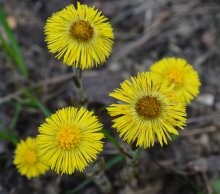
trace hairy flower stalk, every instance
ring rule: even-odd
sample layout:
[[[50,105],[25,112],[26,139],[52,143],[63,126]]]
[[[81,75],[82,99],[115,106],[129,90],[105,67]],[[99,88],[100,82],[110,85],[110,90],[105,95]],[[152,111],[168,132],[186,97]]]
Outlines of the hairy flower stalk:
[[[112,191],[112,187],[111,183],[105,173],[104,162],[105,164],[104,158],[100,158],[95,164],[89,166],[84,173],[89,178],[95,183],[102,193],[111,193]],[[84,89],[83,78],[83,73],[81,69],[76,69],[74,66],[73,69],[73,81],[75,88],[75,90],[77,97],[78,102],[80,106],[82,106],[87,107],[88,103],[88,98],[86,94]]]
[[[112,190],[112,185],[105,173],[105,161],[103,157],[102,157],[93,165],[92,165],[86,169],[85,173],[88,178],[92,179],[95,184],[97,185],[101,192],[105,194],[109,194],[112,193],[113,189]]]
[[[124,143],[123,151],[127,154],[124,154],[125,158],[125,166],[122,170],[120,175],[121,175],[122,182],[123,181],[128,184],[132,187],[135,188],[137,185],[136,174],[137,176],[137,164],[139,163],[139,159],[140,159],[137,155],[139,154],[137,154],[139,150],[138,150],[134,144],[134,147],[132,143],[132,145],[130,145]]]
[[[77,100],[80,106],[83,106],[87,107],[88,102],[88,98],[85,92],[84,86],[83,83],[83,73],[81,69],[78,69],[74,67],[72,68],[73,72],[73,78],[72,78],[74,86],[76,87],[74,88],[77,96]]]

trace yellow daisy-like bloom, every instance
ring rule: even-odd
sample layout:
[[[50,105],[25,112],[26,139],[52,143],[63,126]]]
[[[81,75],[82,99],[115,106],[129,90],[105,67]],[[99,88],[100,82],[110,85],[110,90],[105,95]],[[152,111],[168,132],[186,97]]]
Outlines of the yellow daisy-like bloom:
[[[98,120],[94,113],[89,111],[84,108],[80,108],[68,107],[59,110],[45,121],[39,128],[39,134],[37,137],[39,148],[39,152],[41,157],[46,160],[49,165],[56,173],[67,174],[72,174],[76,170],[83,171],[86,166],[97,158],[97,154],[101,152],[103,148],[103,143],[101,140],[104,136],[100,130],[102,129],[102,124],[98,122]]]
[[[37,142],[35,138],[28,137],[26,140],[22,140],[17,146],[15,152],[15,157],[13,162],[16,166],[18,170],[21,174],[26,176],[27,178],[31,178],[39,176],[40,174],[44,174],[49,168],[49,166],[45,164],[45,163],[40,156],[39,158]]]
[[[178,135],[178,131],[174,128],[177,127],[182,128],[185,124],[186,118],[185,107],[185,103],[179,102],[179,100],[172,92],[174,86],[169,86],[167,82],[158,82],[157,80],[153,80],[151,73],[147,72],[142,72],[136,77],[131,77],[131,81],[127,80],[122,83],[120,89],[117,89],[109,95],[120,101],[119,104],[112,104],[108,109],[111,116],[118,117],[113,120],[114,123],[112,127],[116,128],[122,138],[129,143],[133,142],[136,143],[136,146],[143,146],[144,148],[153,146],[155,141],[155,135],[156,135],[161,146],[165,143],[167,145],[167,138],[171,139],[170,134],[171,133]]]
[[[166,80],[171,84],[175,84],[174,90],[176,95],[178,95],[181,99],[187,103],[190,103],[191,100],[199,94],[199,86],[201,85],[198,74],[189,63],[185,60],[181,58],[165,58],[161,60],[152,65],[150,69],[153,74],[154,74],[155,78],[164,81],[162,80]]]
[[[93,7],[89,7],[86,5],[81,5],[78,1],[76,9],[72,4],[68,6],[62,10],[55,13],[48,19],[45,28],[46,40],[48,44],[48,48],[51,53],[56,53],[56,56],[58,59],[63,58],[63,62],[69,66],[73,65],[82,69],[90,68],[96,66],[105,62],[107,57],[109,57],[112,48],[114,35],[113,34],[113,30],[107,18],[98,10]]]

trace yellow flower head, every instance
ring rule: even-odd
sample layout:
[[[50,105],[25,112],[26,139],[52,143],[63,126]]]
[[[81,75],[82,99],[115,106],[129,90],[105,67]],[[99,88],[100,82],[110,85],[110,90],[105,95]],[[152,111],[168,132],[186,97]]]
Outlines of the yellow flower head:
[[[62,10],[55,13],[48,19],[45,28],[46,40],[48,44],[48,48],[51,53],[56,53],[56,56],[58,59],[63,58],[63,62],[69,66],[73,65],[82,69],[85,69],[100,65],[105,62],[107,57],[109,57],[112,48],[113,42],[114,37],[112,28],[106,17],[98,10],[93,7],[89,7],[86,5],[81,5],[78,1],[76,9],[72,4],[68,6]]]
[[[163,80],[161,81],[166,80],[171,84],[175,83],[174,91],[177,96],[187,103],[188,103],[195,97],[199,94],[199,89],[200,83],[198,74],[193,68],[186,60],[179,58],[165,58],[152,65],[151,67],[151,71],[154,75],[156,79]]]
[[[97,154],[101,152],[103,147],[103,142],[100,140],[105,136],[101,133],[102,125],[98,121],[97,117],[91,112],[90,112],[84,108],[79,108],[70,107],[59,110],[45,121],[39,128],[39,134],[37,137],[40,152],[39,150],[40,155],[43,159],[47,161],[52,170],[58,173],[72,174],[76,169],[82,171],[89,163],[93,161],[97,158]]]
[[[186,118],[185,107],[185,103],[181,103],[177,97],[172,93],[173,85],[169,86],[167,82],[160,82],[152,79],[152,74],[148,72],[144,72],[135,77],[131,77],[131,81],[127,80],[122,83],[120,89],[117,89],[113,92],[109,95],[119,100],[119,104],[112,104],[108,109],[111,116],[115,116],[118,117],[113,120],[114,124],[113,127],[117,129],[123,139],[129,143],[134,142],[138,146],[143,146],[144,148],[153,146],[155,141],[155,134],[162,147],[163,143],[167,144],[167,138],[171,139],[170,137],[170,133],[178,135],[178,131],[174,128],[177,127],[183,128]]]
[[[40,175],[40,174],[44,174],[48,169],[49,168],[41,158],[40,156],[39,158],[37,142],[35,138],[28,137],[26,140],[22,140],[17,146],[15,152],[15,156],[14,161],[13,161],[17,168],[20,173],[28,178],[36,177]]]

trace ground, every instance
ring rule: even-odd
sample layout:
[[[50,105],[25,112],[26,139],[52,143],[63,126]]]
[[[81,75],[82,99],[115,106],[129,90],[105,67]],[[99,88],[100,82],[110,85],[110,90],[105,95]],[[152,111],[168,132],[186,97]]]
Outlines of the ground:
[[[84,76],[85,89],[89,99],[89,108],[95,110],[107,128],[118,138],[118,134],[111,127],[111,122],[105,111],[105,107],[114,101],[107,94],[119,86],[120,82],[132,75],[136,75],[139,72],[149,70],[149,66],[161,58],[171,56],[182,57],[189,61],[198,72],[202,85],[200,89],[200,95],[187,107],[188,119],[186,129],[180,132],[180,136],[167,146],[161,147],[157,144],[152,148],[141,151],[141,159],[137,166],[137,173],[135,177],[137,184],[135,188],[119,179],[118,175],[124,161],[119,162],[106,172],[112,182],[115,193],[137,194],[204,194],[219,193],[218,184],[220,168],[220,84],[220,57],[219,53],[220,45],[220,2],[216,0],[107,0],[92,1],[82,1],[101,10],[109,18],[115,32],[115,42],[111,56],[101,68],[85,71]],[[37,127],[43,122],[45,115],[38,109],[30,106],[24,99],[22,88],[27,87],[52,113],[60,107],[69,106],[75,103],[74,86],[71,80],[72,76],[71,69],[66,66],[49,54],[44,39],[44,25],[47,18],[54,12],[76,1],[58,0],[6,0],[0,2],[4,9],[11,27],[18,42],[30,75],[30,81],[26,81],[15,64],[0,47],[0,121],[9,127],[15,114],[15,102],[19,102],[22,106],[15,128],[20,139],[37,134]],[[0,141],[0,194],[43,193],[54,194],[65,193],[77,187],[85,178],[83,174],[77,173],[71,176],[62,175],[62,177],[51,172],[37,179],[29,180],[19,174],[12,163],[15,146],[6,141]],[[105,146],[106,150],[102,155],[107,161],[112,158],[115,153],[113,145],[108,142]],[[101,193],[94,184],[90,183],[77,193]],[[0,25],[0,31],[4,37],[5,33]]]

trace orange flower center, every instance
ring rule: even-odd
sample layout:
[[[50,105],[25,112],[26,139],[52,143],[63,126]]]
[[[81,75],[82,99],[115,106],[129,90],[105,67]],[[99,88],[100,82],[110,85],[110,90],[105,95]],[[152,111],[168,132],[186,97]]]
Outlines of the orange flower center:
[[[168,77],[171,83],[180,84],[181,84],[183,79],[181,73],[175,70],[173,71],[172,71],[168,73]]]
[[[57,142],[58,146],[64,150],[69,150],[73,148],[80,142],[80,131],[77,127],[73,126],[66,126],[62,128],[61,128],[58,133],[57,136]]]
[[[136,110],[139,115],[149,119],[151,119],[155,118],[159,116],[161,107],[160,103],[155,97],[149,96],[145,96],[138,100],[138,101],[136,105]]]
[[[91,25],[86,21],[80,20],[76,22],[72,25],[72,26],[70,31],[72,36],[77,39],[86,41],[90,39],[92,37],[93,33],[93,29]]]
[[[37,155],[35,151],[30,150],[29,152],[28,150],[25,156],[25,159],[28,164],[34,164],[37,160]]]

